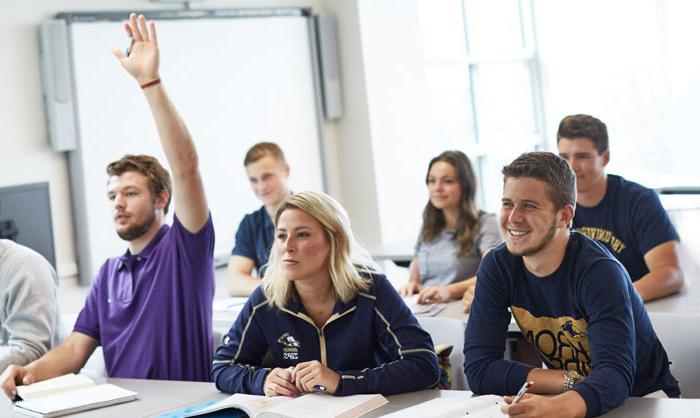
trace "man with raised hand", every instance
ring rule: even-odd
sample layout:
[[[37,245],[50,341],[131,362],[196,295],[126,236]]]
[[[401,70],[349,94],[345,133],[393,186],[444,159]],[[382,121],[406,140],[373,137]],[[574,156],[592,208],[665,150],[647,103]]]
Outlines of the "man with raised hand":
[[[590,115],[579,114],[565,117],[560,123],[557,135],[558,154],[567,161],[576,175],[578,207],[573,222],[573,229],[586,235],[603,245],[625,266],[637,290],[645,302],[677,292],[682,288],[684,280],[678,254],[679,237],[655,191],[616,175],[604,173],[610,158],[607,128],[603,122]]]
[[[201,381],[209,381],[212,356],[211,306],[214,293],[213,251],[214,231],[199,171],[197,153],[187,128],[170,101],[159,75],[159,51],[154,23],[133,14],[125,25],[127,35],[133,40],[129,53],[112,50],[125,69],[139,84],[151,110],[165,155],[172,170],[175,214],[173,226],[163,224],[171,198],[170,176],[154,157],[129,154],[108,166],[107,195],[112,204],[116,233],[129,244],[125,255],[107,260],[101,268],[75,324],[74,331],[63,343],[26,367],[9,366],[0,378],[0,383],[7,396],[14,397],[17,385],[24,385],[71,372],[78,372],[98,345],[102,345],[108,376],[115,377]]]
[[[661,391],[670,397],[679,397],[680,391],[677,382],[670,372],[667,355],[654,331],[643,303],[623,266],[601,246],[581,233],[568,231],[576,205],[575,175],[565,160],[552,153],[534,152],[524,154],[503,168],[504,184],[499,224],[505,243],[489,252],[480,265],[474,300],[465,335],[465,370],[471,390],[477,394],[514,395],[528,381],[534,382],[529,393],[516,403],[508,396],[502,412],[519,417],[587,417],[600,415],[620,405],[628,396],[641,396]],[[503,359],[511,312],[525,338],[532,344],[546,368],[539,368]]]

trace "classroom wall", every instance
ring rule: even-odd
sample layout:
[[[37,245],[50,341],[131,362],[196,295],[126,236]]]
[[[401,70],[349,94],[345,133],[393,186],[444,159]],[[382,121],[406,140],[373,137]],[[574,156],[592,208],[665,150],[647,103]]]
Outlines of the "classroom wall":
[[[41,0],[24,2],[5,0],[0,0],[0,37],[3,41],[2,60],[0,67],[0,159],[0,187],[26,183],[49,181],[58,272],[61,277],[72,277],[77,273],[72,214],[66,157],[62,154],[55,152],[49,147],[44,119],[39,67],[38,24],[53,17],[58,12],[125,10],[141,10],[173,8],[177,5],[152,3],[145,0],[102,0],[98,2],[87,0]],[[202,3],[190,2],[194,7],[199,6],[210,8],[262,7],[312,7],[315,11],[322,10],[323,2],[311,0],[219,0]],[[342,185],[338,175],[335,124],[328,122],[324,128],[326,157],[330,192],[342,198]]]
[[[442,145],[431,136],[428,121],[430,114],[419,28],[415,2],[402,0],[334,0],[325,2],[325,8],[338,17],[342,76],[346,108],[344,117],[337,125],[339,164],[344,203],[349,211],[357,233],[368,246],[413,241],[417,235],[427,195],[424,183],[425,169],[430,158],[443,150]]]

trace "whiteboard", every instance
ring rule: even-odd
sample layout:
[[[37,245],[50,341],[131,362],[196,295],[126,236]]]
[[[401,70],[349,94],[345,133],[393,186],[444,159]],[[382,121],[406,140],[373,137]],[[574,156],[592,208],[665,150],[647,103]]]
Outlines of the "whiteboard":
[[[209,12],[206,16],[192,17],[187,13],[146,14],[148,18],[156,20],[161,56],[161,76],[164,84],[190,131],[198,151],[201,171],[216,232],[215,254],[218,260],[227,259],[234,243],[235,232],[242,217],[261,206],[251,190],[243,166],[244,153],[255,143],[264,140],[276,142],[284,149],[291,168],[290,185],[291,190],[325,191],[318,79],[313,29],[307,9],[273,9],[271,14],[258,14],[227,12],[229,16],[221,18],[223,12]],[[106,165],[127,153],[154,155],[168,168],[151,115],[140,89],[109,51],[113,47],[126,47],[126,37],[122,29],[126,13],[115,19],[115,15],[58,15],[68,21],[78,133],[77,150],[69,152],[69,157],[81,284],[89,284],[106,258],[122,255],[127,245],[115,234],[109,202],[106,197]],[[172,221],[172,206],[167,221]]]

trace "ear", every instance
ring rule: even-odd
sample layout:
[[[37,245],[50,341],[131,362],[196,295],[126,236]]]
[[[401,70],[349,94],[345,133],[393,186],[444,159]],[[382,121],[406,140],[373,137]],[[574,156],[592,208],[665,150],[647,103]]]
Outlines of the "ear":
[[[567,227],[569,226],[573,219],[575,214],[575,209],[573,205],[567,204],[563,208],[559,210],[559,216],[560,226]]]
[[[607,150],[605,150],[602,155],[603,159],[603,166],[605,167],[609,163],[610,157],[610,153],[609,149]]]
[[[164,209],[167,203],[169,198],[169,193],[166,191],[168,190],[164,190],[157,196],[156,200],[155,205],[157,209]]]
[[[290,168],[289,164],[285,163],[284,166],[284,171],[285,177],[289,177],[290,173]]]

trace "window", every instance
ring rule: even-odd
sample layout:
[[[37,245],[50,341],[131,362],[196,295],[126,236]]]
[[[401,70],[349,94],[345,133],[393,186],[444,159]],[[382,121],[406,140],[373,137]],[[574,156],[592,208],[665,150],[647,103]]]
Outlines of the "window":
[[[501,188],[500,168],[522,152],[544,147],[543,117],[531,4],[529,0],[486,1],[482,0],[416,0],[421,32],[431,110],[432,132],[446,148],[461,149],[468,154],[479,173],[481,207],[492,212],[498,210]]]

